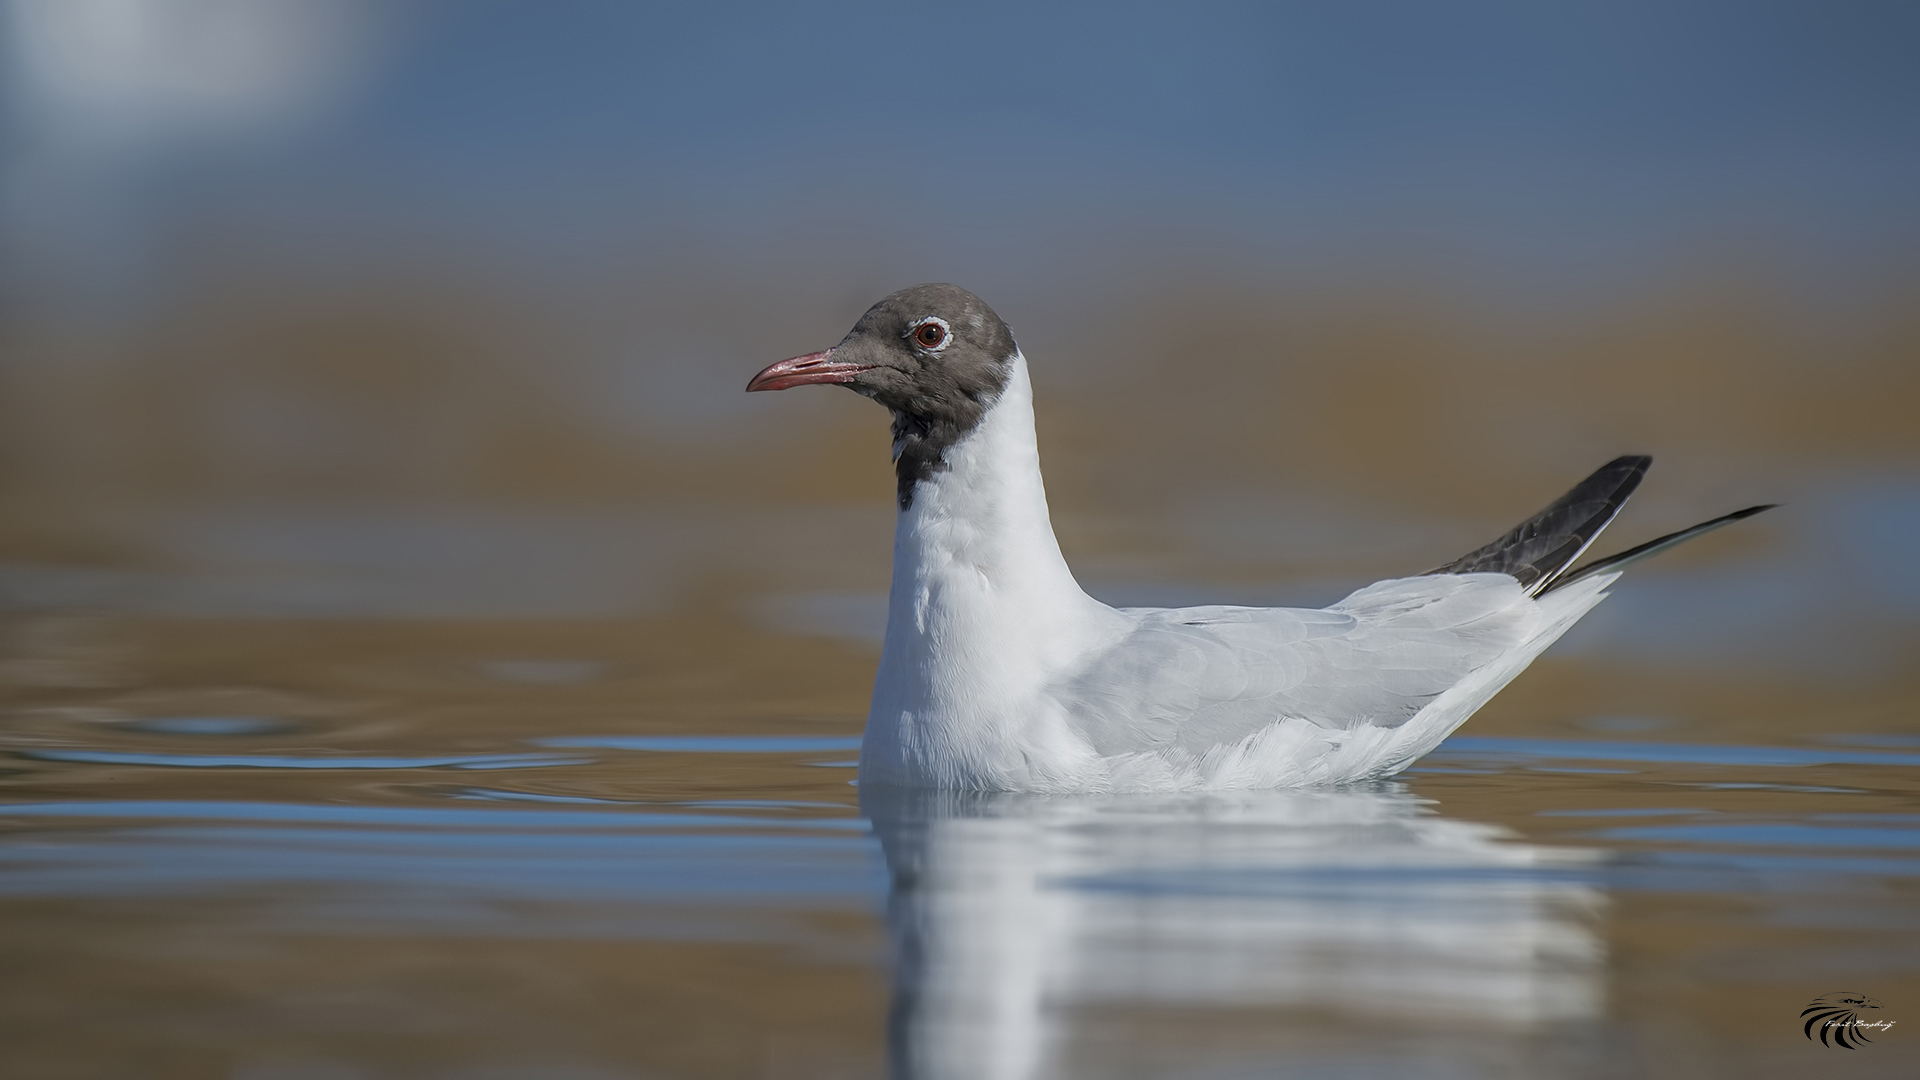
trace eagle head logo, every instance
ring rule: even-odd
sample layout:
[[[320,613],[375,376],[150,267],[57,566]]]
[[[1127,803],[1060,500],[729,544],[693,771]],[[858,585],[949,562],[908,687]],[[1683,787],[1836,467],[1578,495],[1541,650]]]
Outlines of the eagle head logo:
[[[1814,999],[1800,1015],[1805,1019],[1804,1032],[1810,1040],[1817,1038],[1822,1044],[1851,1049],[1870,1040],[1861,1031],[1859,1025],[1859,1011],[1866,1009],[1879,1010],[1882,1004],[1876,999],[1855,992],[1832,992]]]

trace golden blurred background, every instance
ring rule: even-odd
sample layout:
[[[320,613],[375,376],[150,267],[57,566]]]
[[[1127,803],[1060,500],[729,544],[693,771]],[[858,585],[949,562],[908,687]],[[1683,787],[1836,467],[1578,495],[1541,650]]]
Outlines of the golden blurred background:
[[[1920,733],[1920,267],[1919,10],[1903,3],[1567,4],[660,5],[348,0],[0,0],[0,694],[9,804],[154,800],[426,809],[469,798],[473,773],[131,767],[110,755],[173,753],[158,719],[264,717],[261,732],[196,742],[229,754],[522,754],[546,735],[858,735],[884,614],[892,510],[885,416],[837,389],[745,396],[746,378],[770,361],[834,344],[871,301],[915,281],[954,281],[996,306],[1033,362],[1042,453],[1062,546],[1091,593],[1116,603],[1327,602],[1370,579],[1425,570],[1493,537],[1617,453],[1651,452],[1658,464],[1603,552],[1759,501],[1785,507],[1654,561],[1465,729],[1471,735],[1795,745]],[[876,854],[845,854],[841,884],[718,933],[694,932],[704,901],[607,900],[544,894],[504,930],[449,930],[375,888],[350,919],[293,885],[124,886],[6,892],[5,1054],[22,1076],[472,1076],[519,1054],[532,1076],[879,1076],[886,996]],[[1614,891],[1605,1022],[1587,1042],[1499,1036],[1507,1076],[1807,1075],[1766,1041],[1830,975],[1869,973],[1888,1001],[1913,988],[1910,927],[1880,907],[1888,941],[1825,937],[1717,879],[1698,892]],[[485,798],[717,806],[749,796],[815,825],[855,821],[850,772],[718,755],[696,766],[633,755],[485,777]],[[1572,827],[1534,811],[1670,806],[1668,789],[1438,774],[1409,781],[1444,812],[1558,844]],[[1227,1012],[1182,1012],[1169,1038],[1319,1045],[1326,1013],[1272,1029]],[[1404,1064],[1470,1036],[1407,1022]],[[1871,809],[1912,808],[1907,773],[1888,769]],[[1739,812],[1786,812],[1742,778]],[[1833,808],[1858,777],[1818,775]]]

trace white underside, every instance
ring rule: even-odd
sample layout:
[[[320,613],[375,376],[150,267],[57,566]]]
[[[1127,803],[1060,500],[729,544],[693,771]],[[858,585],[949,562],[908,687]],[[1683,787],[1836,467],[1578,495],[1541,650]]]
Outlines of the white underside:
[[[1601,599],[1616,575],[1600,575],[1532,600],[1506,575],[1431,576],[1382,582],[1324,610],[1220,608],[1115,610],[1085,595],[1068,569],[1051,529],[1039,467],[1026,362],[1016,355],[1009,385],[973,432],[949,450],[946,469],[919,484],[897,523],[888,625],[861,754],[861,782],[981,790],[1059,792],[1242,789],[1350,782],[1392,775],[1434,748]]]

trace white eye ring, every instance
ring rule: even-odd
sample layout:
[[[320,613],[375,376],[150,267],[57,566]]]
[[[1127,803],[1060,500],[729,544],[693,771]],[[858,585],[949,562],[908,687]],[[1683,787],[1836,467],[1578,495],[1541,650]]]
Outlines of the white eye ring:
[[[909,325],[904,336],[919,350],[932,353],[941,351],[951,343],[953,336],[950,325],[947,321],[936,316],[925,316]],[[936,325],[939,329],[939,341],[934,344],[928,344],[922,338],[923,328]]]

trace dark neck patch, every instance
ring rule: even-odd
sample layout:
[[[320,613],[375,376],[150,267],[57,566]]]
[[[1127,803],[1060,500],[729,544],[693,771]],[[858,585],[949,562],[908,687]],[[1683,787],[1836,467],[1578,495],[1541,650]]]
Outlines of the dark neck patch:
[[[898,502],[901,511],[910,508],[917,483],[948,467],[947,451],[975,428],[986,411],[998,397],[997,392],[985,401],[967,394],[943,400],[939,409],[931,414],[894,412],[892,427]]]

